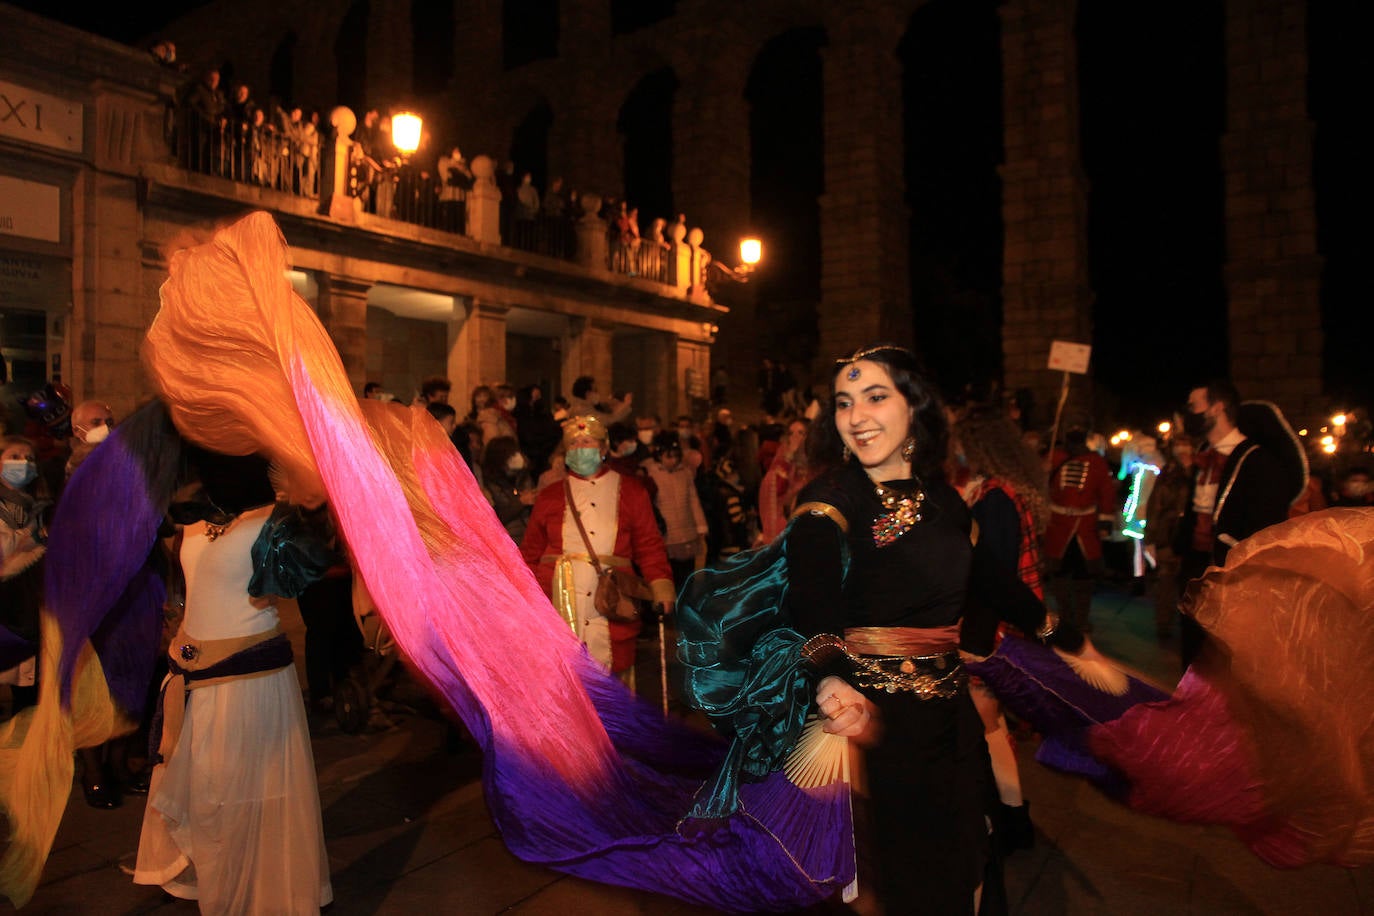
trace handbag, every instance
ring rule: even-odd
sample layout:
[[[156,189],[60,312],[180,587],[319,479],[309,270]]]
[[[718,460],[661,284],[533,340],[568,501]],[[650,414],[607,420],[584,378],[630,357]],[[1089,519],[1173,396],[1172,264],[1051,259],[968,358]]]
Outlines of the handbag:
[[[588,556],[598,576],[597,586],[593,597],[595,610],[607,619],[623,621],[638,620],[640,614],[630,594],[644,591],[644,582],[632,573],[609,566],[603,566],[591,544],[575,503],[569,482],[565,477],[564,484],[566,501],[587,551]]]

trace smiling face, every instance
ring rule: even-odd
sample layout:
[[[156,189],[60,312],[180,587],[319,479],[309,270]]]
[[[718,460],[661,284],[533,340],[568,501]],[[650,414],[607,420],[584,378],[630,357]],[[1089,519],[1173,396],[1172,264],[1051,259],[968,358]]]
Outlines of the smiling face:
[[[861,360],[841,368],[834,382],[835,423],[842,440],[873,480],[880,481],[909,478],[912,474],[911,462],[903,459],[901,450],[911,430],[911,407],[883,366],[868,360]]]

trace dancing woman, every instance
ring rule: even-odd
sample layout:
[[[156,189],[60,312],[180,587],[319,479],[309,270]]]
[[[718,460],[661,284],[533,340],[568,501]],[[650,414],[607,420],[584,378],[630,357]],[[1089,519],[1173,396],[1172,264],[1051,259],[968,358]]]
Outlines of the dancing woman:
[[[974,913],[978,893],[989,880],[983,913],[996,910],[998,875],[986,821],[994,795],[987,747],[959,656],[960,626],[972,587],[1001,590],[978,605],[1010,614],[1024,631],[1049,637],[1055,630],[1043,607],[1019,581],[995,580],[996,568],[974,546],[969,512],[958,494],[939,474],[947,443],[943,409],[905,349],[880,343],[838,361],[833,381],[833,414],[818,431],[849,459],[801,491],[796,519],[785,536],[789,582],[784,610],[797,630],[809,638],[802,650],[820,676],[815,695],[828,732],[853,738],[864,746],[872,825],[870,850],[876,897],[887,912]]]

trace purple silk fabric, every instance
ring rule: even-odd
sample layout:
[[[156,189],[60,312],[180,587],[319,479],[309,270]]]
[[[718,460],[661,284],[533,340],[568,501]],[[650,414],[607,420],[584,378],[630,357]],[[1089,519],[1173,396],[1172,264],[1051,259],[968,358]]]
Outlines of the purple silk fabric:
[[[148,566],[164,510],[150,495],[142,457],[132,452],[117,426],[106,442],[95,448],[74,472],[57,507],[48,546],[45,603],[63,633],[58,672],[62,702],[69,706],[75,664],[89,639],[106,675],[110,692],[120,711],[135,721],[140,717],[155,666],[165,588],[162,577]]]
[[[1050,767],[1088,778],[1113,795],[1119,797],[1126,787],[1118,772],[1094,755],[1087,743],[1090,727],[1117,719],[1138,704],[1165,701],[1169,695],[1132,677],[1127,692],[1119,697],[1100,691],[1085,682],[1052,650],[1017,636],[1007,636],[988,659],[967,665],[969,672],[981,678],[1013,715],[1032,724],[1043,737],[1035,758]]]

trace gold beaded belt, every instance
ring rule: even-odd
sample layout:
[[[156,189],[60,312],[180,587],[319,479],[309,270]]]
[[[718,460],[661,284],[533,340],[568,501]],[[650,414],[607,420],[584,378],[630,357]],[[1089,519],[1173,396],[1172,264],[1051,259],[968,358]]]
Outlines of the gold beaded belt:
[[[954,698],[967,689],[968,677],[958,652],[951,651],[937,655],[917,656],[889,656],[849,655],[855,669],[857,687],[884,691],[890,694],[901,692],[914,694],[920,700]]]
[[[961,623],[957,622],[944,627],[925,628],[905,627],[867,627],[847,628],[842,632],[847,652],[865,655],[888,656],[920,656],[941,654],[957,650]]]

